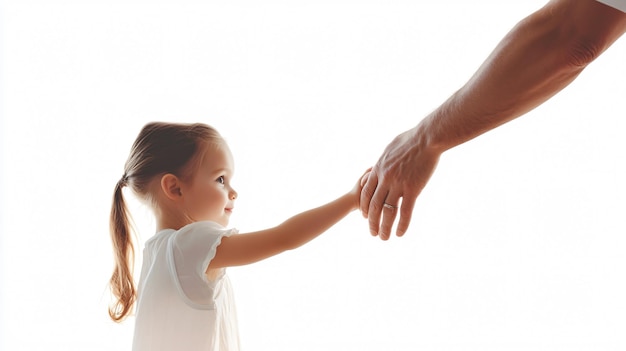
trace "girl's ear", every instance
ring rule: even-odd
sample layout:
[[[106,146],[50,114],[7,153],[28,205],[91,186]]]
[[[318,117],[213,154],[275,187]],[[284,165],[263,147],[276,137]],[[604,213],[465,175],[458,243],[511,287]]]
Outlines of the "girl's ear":
[[[169,173],[162,176],[161,181],[161,188],[164,193],[169,200],[177,201],[182,198],[182,194],[180,185],[180,180],[174,175]]]

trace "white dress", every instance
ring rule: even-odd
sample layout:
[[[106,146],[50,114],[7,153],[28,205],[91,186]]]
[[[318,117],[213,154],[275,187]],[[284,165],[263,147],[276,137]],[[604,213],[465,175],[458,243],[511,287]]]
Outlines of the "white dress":
[[[190,224],[177,231],[172,229],[163,230],[147,241],[144,249],[143,264],[139,282],[133,347],[134,351],[148,351],[173,350],[198,351],[239,350],[239,339],[236,313],[231,284],[224,269],[219,269],[206,274],[207,267],[213,258],[222,238],[237,233],[236,229],[226,229],[216,223],[204,221]]]

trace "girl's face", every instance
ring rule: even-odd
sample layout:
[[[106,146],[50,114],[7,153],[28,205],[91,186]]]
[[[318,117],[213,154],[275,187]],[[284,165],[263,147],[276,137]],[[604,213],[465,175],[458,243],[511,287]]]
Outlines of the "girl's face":
[[[183,183],[181,189],[184,199],[184,209],[188,216],[194,221],[212,221],[227,227],[230,216],[234,208],[234,202],[237,196],[236,192],[231,186],[230,182],[234,172],[234,164],[231,152],[225,142],[218,145],[208,145],[203,158],[192,177],[190,182]]]

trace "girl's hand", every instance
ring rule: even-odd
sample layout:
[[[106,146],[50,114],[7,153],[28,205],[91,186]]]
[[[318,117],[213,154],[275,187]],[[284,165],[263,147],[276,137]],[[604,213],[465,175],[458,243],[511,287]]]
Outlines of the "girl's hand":
[[[358,209],[360,206],[360,202],[361,192],[364,185],[366,184],[372,169],[370,166],[364,173],[359,179],[359,180],[352,189],[349,194],[354,197],[354,203],[356,207],[353,209]]]

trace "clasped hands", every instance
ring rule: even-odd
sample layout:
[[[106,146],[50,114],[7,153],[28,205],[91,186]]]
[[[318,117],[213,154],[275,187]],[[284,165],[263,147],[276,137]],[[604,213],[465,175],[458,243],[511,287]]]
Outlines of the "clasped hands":
[[[389,239],[395,220],[399,214],[399,219],[396,230],[396,236],[403,236],[409,227],[416,199],[427,183],[436,168],[441,152],[425,145],[417,136],[417,131],[415,127],[399,135],[389,144],[377,162],[361,179],[361,191],[359,205],[362,215],[368,219],[370,233],[385,241]]]

